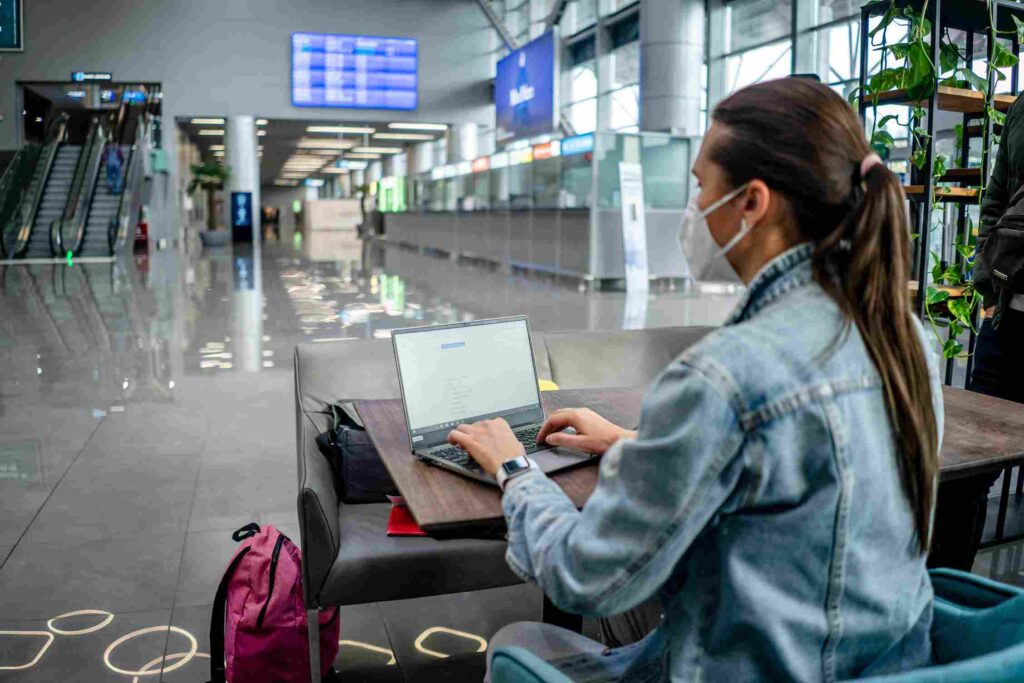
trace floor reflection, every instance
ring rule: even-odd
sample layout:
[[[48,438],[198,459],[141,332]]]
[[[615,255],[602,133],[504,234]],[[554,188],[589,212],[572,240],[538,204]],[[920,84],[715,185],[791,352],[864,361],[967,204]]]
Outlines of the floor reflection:
[[[168,340],[150,325],[155,299],[139,286],[139,275],[145,272],[129,259],[107,263],[59,265],[0,266],[0,364],[5,369],[0,378],[0,407],[15,399],[39,401],[51,407],[94,405],[102,407],[129,400],[161,401],[169,399],[170,351]]]
[[[228,247],[185,254],[169,251],[131,256],[108,263],[0,266],[0,357],[6,370],[0,377],[0,417],[5,403],[18,400],[53,406],[87,406],[102,412],[131,401],[173,401],[176,377],[226,372],[289,371],[295,343],[386,338],[397,328],[526,313],[534,329],[557,330],[721,324],[740,294],[736,287],[708,285],[689,291],[655,291],[639,304],[620,292],[584,292],[571,285],[505,273],[495,268],[466,264],[400,249],[366,248],[320,258],[304,255],[292,245],[269,244],[260,248]]]

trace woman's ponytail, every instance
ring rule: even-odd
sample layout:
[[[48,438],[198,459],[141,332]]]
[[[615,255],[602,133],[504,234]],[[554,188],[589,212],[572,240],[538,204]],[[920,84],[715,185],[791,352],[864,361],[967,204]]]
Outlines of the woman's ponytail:
[[[927,551],[938,475],[938,432],[928,368],[921,337],[914,321],[908,287],[912,246],[903,191],[898,178],[872,154],[860,124],[849,105],[828,87],[803,79],[786,79],[756,84],[735,92],[717,106],[712,119],[727,129],[712,154],[734,187],[757,177],[787,200],[803,237],[814,242],[813,265],[816,279],[848,319],[844,333],[855,324],[882,382],[884,398],[895,441],[901,483],[911,507],[919,550]]]
[[[911,504],[920,550],[926,551],[930,542],[930,527],[938,474],[938,435],[928,368],[917,326],[914,322],[908,285],[911,241],[905,211],[905,197],[897,176],[882,164],[868,168],[862,180],[864,186],[861,198],[852,209],[847,225],[850,230],[845,271],[837,278],[829,278],[835,289],[830,292],[856,326],[882,381],[887,409],[899,454],[898,465],[904,490]]]

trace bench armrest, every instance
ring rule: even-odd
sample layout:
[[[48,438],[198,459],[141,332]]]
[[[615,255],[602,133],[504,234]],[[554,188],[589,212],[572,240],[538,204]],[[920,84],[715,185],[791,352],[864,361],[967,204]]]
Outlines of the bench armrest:
[[[301,538],[303,587],[307,608],[317,607],[319,592],[337,556],[340,542],[338,523],[338,498],[331,469],[327,460],[320,452],[315,440],[321,429],[314,417],[320,417],[326,426],[326,416],[315,416],[302,409],[299,375],[299,354],[296,352],[295,365],[296,416],[297,422],[297,465],[298,489],[297,504]]]

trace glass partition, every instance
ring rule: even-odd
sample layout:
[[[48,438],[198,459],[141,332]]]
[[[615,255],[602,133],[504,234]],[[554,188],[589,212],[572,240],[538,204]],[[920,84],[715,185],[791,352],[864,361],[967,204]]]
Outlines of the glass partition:
[[[504,210],[509,208],[510,204],[510,175],[509,168],[505,165],[498,167],[494,167],[494,161],[492,158],[492,168],[490,172],[490,201],[491,209],[496,210]]]
[[[473,200],[474,210],[487,210],[491,208],[491,172],[487,170],[475,172],[472,177],[472,184],[473,190],[472,194]]]
[[[562,161],[560,155],[550,158],[539,160],[533,162],[533,204],[535,208],[554,209],[561,208],[561,200],[562,181],[561,177]]]
[[[624,134],[602,133],[597,136],[595,148],[596,165],[598,177],[597,188],[598,208],[615,208],[620,206],[619,179],[618,166],[620,162],[640,163],[643,168],[645,202],[648,208],[661,209],[676,209],[685,207],[688,196],[689,174],[689,143],[688,139],[656,134]]]
[[[561,208],[585,208],[591,206],[593,193],[593,152],[584,153],[561,157],[562,189]]]
[[[511,209],[528,209],[533,207],[533,162],[515,164],[509,167],[509,205]]]
[[[649,209],[680,209],[686,206],[690,181],[690,140],[663,134],[604,132],[556,140],[533,147],[522,147],[479,159],[473,163],[450,164],[407,178],[386,178],[382,184],[384,209],[393,212],[437,212],[540,209],[576,209],[592,207],[615,208],[620,206],[618,164],[623,161],[639,163],[643,166],[645,200]]]

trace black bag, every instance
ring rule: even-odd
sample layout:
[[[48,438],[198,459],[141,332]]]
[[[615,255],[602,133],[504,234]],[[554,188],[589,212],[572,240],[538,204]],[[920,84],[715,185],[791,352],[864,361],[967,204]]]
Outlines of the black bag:
[[[334,477],[336,489],[341,500],[346,503],[373,503],[388,502],[387,495],[399,496],[398,491],[383,464],[352,403],[340,402],[331,405],[333,428],[317,437],[316,442],[321,452],[329,461]]]

